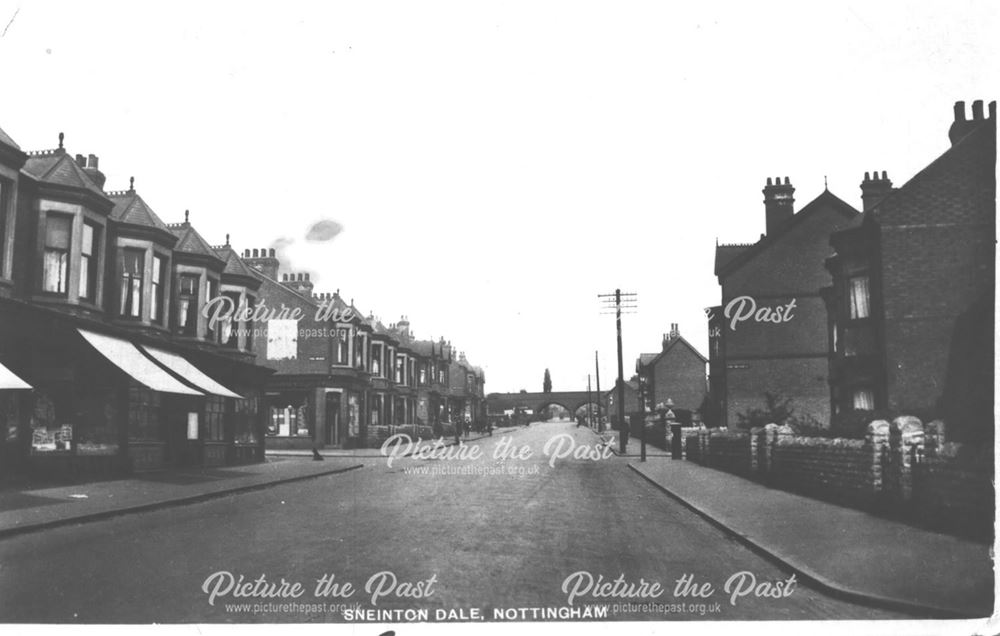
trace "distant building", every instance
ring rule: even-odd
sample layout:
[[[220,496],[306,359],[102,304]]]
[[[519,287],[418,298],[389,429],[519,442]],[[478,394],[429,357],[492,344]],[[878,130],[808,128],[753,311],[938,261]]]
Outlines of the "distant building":
[[[648,411],[654,410],[659,403],[671,400],[676,408],[694,412],[699,409],[707,392],[706,373],[707,359],[683,337],[679,334],[678,325],[674,322],[669,333],[663,335],[661,352],[642,354],[637,361],[636,370],[638,377],[637,393]]]
[[[981,100],[972,104],[972,118],[967,120],[964,102],[957,102],[949,136],[951,147],[898,189],[893,189],[885,174],[866,174],[863,184],[864,214],[828,240],[836,253],[826,261],[834,283],[823,291],[829,311],[830,399],[834,415],[853,410],[887,409],[893,413],[945,418],[948,437],[955,440],[991,439],[993,427],[996,150],[996,103],[991,101],[987,118]]]
[[[829,237],[832,232],[847,228],[859,212],[826,189],[797,213],[794,209],[793,187],[787,177],[767,180],[764,193],[766,234],[753,244],[716,246],[715,272],[721,288],[721,304],[709,310],[711,410],[719,412],[720,425],[736,425],[740,413],[763,407],[765,392],[790,398],[796,415],[828,425],[829,406],[826,312],[819,290],[829,282],[829,275],[822,264],[829,253]]]

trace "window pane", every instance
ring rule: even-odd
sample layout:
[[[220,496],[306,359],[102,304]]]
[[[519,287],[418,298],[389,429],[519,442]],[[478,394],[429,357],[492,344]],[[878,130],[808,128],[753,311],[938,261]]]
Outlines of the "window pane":
[[[46,237],[45,246],[68,251],[70,247],[70,242],[72,227],[72,217],[64,215],[49,213],[46,218]]]
[[[867,389],[856,390],[853,396],[853,405],[855,410],[874,410],[874,400],[872,391]]]
[[[82,298],[86,299],[90,297],[90,277],[91,259],[89,255],[85,254],[81,256],[80,263],[80,272],[79,295]]]
[[[160,256],[154,255],[153,258],[153,264],[152,279],[153,283],[161,283],[161,272],[162,268],[163,260]]]
[[[867,318],[870,314],[869,299],[869,279],[866,277],[859,277],[850,279],[850,301],[851,319]]]
[[[53,250],[47,250],[44,255],[43,270],[43,290],[49,292],[65,293],[67,290],[68,266],[68,253],[63,251]]]
[[[81,252],[86,255],[90,255],[93,254],[93,249],[94,227],[86,223],[83,226]]]

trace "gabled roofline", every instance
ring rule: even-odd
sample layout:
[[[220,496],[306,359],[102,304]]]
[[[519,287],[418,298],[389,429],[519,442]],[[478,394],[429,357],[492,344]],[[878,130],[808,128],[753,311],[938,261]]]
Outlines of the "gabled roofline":
[[[760,253],[781,239],[791,230],[809,218],[817,211],[821,209],[821,203],[828,202],[833,204],[833,209],[847,218],[856,218],[860,212],[828,190],[824,190],[790,219],[783,224],[776,232],[767,235],[745,251],[735,257],[718,270],[716,276],[721,278],[732,273]]]

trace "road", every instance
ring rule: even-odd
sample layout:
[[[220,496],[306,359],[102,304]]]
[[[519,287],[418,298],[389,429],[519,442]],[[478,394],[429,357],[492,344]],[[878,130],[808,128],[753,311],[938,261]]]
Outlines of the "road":
[[[799,581],[782,598],[758,598],[752,595],[731,602],[721,587],[736,572],[752,572],[757,582],[787,581],[789,576],[648,484],[627,468],[625,458],[552,460],[543,453],[546,443],[558,438],[579,448],[594,444],[597,436],[570,423],[538,423],[506,435],[471,443],[465,452],[478,447],[482,458],[397,459],[390,468],[385,459],[368,457],[364,469],[221,498],[192,505],[122,517],[0,540],[0,622],[124,623],[216,622],[345,622],[340,604],[378,609],[452,610],[451,618],[471,618],[473,610],[492,621],[495,611],[530,619],[520,608],[569,608],[567,593],[562,588],[567,577],[583,571],[608,582],[623,576],[619,588],[632,584],[633,603],[657,603],[645,611],[611,611],[621,600],[584,594],[587,573],[570,580],[581,593],[573,599],[573,608],[607,606],[607,620],[888,619],[908,616],[855,605],[825,596]],[[235,598],[224,575],[303,585],[299,598]],[[716,592],[708,599],[675,599],[674,582],[687,573],[699,583],[711,583]],[[397,583],[374,604],[364,586],[373,575],[390,570]],[[528,447],[530,457],[499,462],[492,457],[503,438],[515,448]],[[333,573],[335,586],[351,583],[351,595],[343,587],[324,591],[346,597],[316,595],[316,580]],[[408,471],[478,472],[483,474],[416,474]],[[213,605],[203,588],[218,586]]]

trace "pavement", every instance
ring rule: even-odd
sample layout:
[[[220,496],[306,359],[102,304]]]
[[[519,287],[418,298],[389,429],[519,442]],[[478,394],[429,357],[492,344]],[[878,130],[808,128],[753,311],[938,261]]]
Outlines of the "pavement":
[[[130,478],[70,485],[46,486],[25,484],[0,488],[0,538],[66,525],[100,520],[128,513],[143,512],[201,501],[230,494],[352,470],[364,466],[351,458],[319,462],[269,457],[264,463],[212,468],[166,470],[141,474]]]
[[[901,611],[921,611],[945,618],[990,616],[994,610],[994,577],[990,545],[923,529],[861,511],[781,490],[685,460],[673,460],[663,451],[647,444],[647,462],[638,462],[640,441],[630,438],[624,455],[630,459],[629,467],[644,479],[762,555],[790,569],[828,593],[845,599]],[[618,455],[617,432],[602,434]]]

